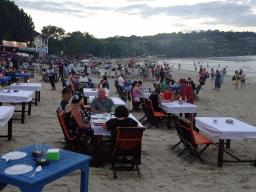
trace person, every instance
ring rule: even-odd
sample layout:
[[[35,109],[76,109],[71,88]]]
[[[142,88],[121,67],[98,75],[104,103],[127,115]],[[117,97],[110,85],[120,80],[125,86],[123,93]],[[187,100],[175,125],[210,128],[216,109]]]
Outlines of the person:
[[[98,91],[98,97],[95,97],[91,103],[91,110],[92,112],[101,113],[110,113],[111,111],[111,107],[115,107],[114,103],[113,103],[112,99],[111,99],[107,97],[106,98],[106,93],[104,88],[99,88]]]
[[[60,63],[59,68],[59,73],[58,82],[61,77],[61,83],[63,80],[63,69],[64,71],[63,67],[63,63]]]
[[[239,81],[239,75],[237,69],[235,72],[235,89],[237,90],[238,89]]]
[[[193,90],[191,86],[187,85],[187,83],[185,79],[181,79],[179,82],[181,86],[181,88],[180,92],[175,98],[176,100],[180,98],[181,96],[182,98],[182,99],[184,102],[187,98],[187,103],[195,104],[194,103],[194,94]]]
[[[13,70],[17,71],[16,70],[18,69],[18,61],[17,57],[14,57],[13,60]]]
[[[47,68],[47,71],[50,83],[51,83],[52,89],[52,90],[56,90],[55,83],[54,84],[55,79],[54,70],[51,63],[50,65],[49,63],[49,68]]]
[[[69,70],[69,74],[71,75],[74,70],[74,66],[72,62],[71,63],[70,62],[68,66]]]
[[[162,92],[164,92],[167,87],[169,87],[169,79],[167,78],[166,77],[164,82],[163,80],[163,83],[161,85]]]
[[[211,78],[212,82],[213,82],[215,74],[214,70],[215,69],[211,68]]]
[[[204,85],[204,77],[205,75],[203,69],[200,69],[199,76],[200,77],[199,81],[201,86]]]
[[[21,55],[18,60],[20,67],[22,67],[23,63],[23,56]]]
[[[194,91],[196,89],[195,85],[191,78],[189,76],[187,83],[187,85],[190,85]]]
[[[167,101],[173,101],[174,99],[174,93],[171,89],[170,87],[167,87],[165,92],[163,92],[163,99]]]
[[[110,89],[109,88],[109,84],[107,80],[107,76],[103,76],[102,80],[100,82],[99,87],[106,88]]]
[[[66,107],[69,103],[72,96],[72,92],[70,88],[68,86],[67,88],[63,88],[62,93],[62,100],[59,107],[58,107],[57,111],[58,115],[61,111],[65,111]]]
[[[121,74],[121,75],[118,79],[118,86],[119,84],[122,88],[124,86],[126,81],[125,76],[125,74]]]
[[[240,75],[244,72],[242,71],[244,70],[240,69],[239,74]]]
[[[215,86],[214,90],[215,90],[219,91],[221,87],[221,76],[219,70],[216,70],[215,79]]]
[[[221,77],[221,83],[223,83],[226,72],[227,74],[226,68],[223,68],[223,71],[222,69],[220,73]]]
[[[66,107],[65,114],[65,124],[67,125],[69,134],[76,140],[80,140],[80,137],[86,137],[91,136],[93,135],[93,131],[90,129],[90,125],[89,122],[85,121],[83,121],[81,113],[78,107],[80,107],[82,97],[80,93],[74,93],[73,97],[72,95],[72,100],[70,105],[69,103]]]
[[[240,76],[241,86],[241,91],[242,89],[243,85],[245,90],[246,89],[245,82],[245,74],[243,74],[243,71],[240,71],[240,75],[239,78]]]
[[[169,75],[169,85],[175,85],[176,81],[172,78],[172,75]]]
[[[76,74],[75,70],[74,72],[73,70],[71,74],[66,81],[66,86],[69,87],[70,87],[70,85],[75,83],[78,82],[75,78]]]
[[[159,112],[163,110],[158,106],[162,103],[162,97],[160,95],[161,91],[161,87],[157,86],[155,89],[155,90],[149,97],[149,98],[152,102],[153,107],[154,111]]]
[[[111,131],[111,138],[110,147],[110,151],[113,151],[116,141],[117,135],[117,127],[138,127],[138,122],[137,122],[133,119],[129,117],[129,113],[127,108],[125,106],[121,105],[115,109],[115,114],[116,118],[111,119],[106,122],[106,123],[102,125],[103,129],[108,129],[106,130]]]
[[[84,65],[84,69],[83,72],[86,73],[87,76],[87,67],[88,66]]]
[[[162,67],[161,66],[160,73],[160,82],[162,83],[164,80],[164,71]]]
[[[138,81],[135,81],[133,87],[132,85],[132,90],[133,106],[133,110],[138,112],[139,107],[140,103],[140,100],[139,96],[142,92],[143,94],[143,86],[141,90],[140,87],[142,86],[142,82],[140,81],[136,82]]]

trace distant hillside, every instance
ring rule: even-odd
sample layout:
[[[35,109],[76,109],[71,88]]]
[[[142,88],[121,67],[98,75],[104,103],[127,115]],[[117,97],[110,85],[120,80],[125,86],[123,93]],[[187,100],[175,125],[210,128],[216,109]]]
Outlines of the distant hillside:
[[[123,52],[118,54],[111,54],[114,56],[119,56],[123,55],[130,56],[135,54],[136,56],[157,55],[165,55],[168,57],[201,57],[224,56],[231,56],[252,55],[256,55],[256,33],[252,32],[222,32],[218,30],[213,31],[209,30],[205,31],[186,33],[181,32],[177,33],[159,34],[152,36],[145,36],[141,37],[137,36],[132,36],[128,37],[118,36],[112,38],[102,39],[100,40],[106,43],[110,41],[115,41],[119,48],[122,48]],[[127,47],[127,51],[125,51],[125,47]]]

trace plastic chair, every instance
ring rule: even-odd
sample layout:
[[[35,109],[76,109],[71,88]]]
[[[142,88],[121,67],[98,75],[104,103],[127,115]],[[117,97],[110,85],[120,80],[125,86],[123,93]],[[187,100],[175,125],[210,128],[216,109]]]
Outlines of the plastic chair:
[[[138,173],[139,179],[140,177],[140,173],[138,165],[142,164],[141,163],[141,148],[143,131],[145,131],[145,127],[117,127],[117,137],[114,148],[112,152],[111,161],[115,180],[117,178],[116,171],[137,171]],[[131,166],[130,167],[126,166],[114,166],[117,164],[131,164]],[[134,165],[136,165],[136,167],[134,170]]]

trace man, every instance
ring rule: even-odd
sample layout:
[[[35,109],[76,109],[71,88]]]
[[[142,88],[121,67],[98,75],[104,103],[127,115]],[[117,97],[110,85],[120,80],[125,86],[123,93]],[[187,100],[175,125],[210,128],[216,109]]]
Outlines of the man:
[[[63,72],[64,68],[63,67],[63,63],[60,63],[59,68],[59,73],[58,82],[61,77],[61,83],[63,80]]]
[[[167,78],[166,77],[164,82],[163,80],[163,83],[161,85],[162,92],[164,92],[167,87],[169,87],[169,79]]]
[[[172,78],[172,75],[169,75],[169,85],[173,85],[177,82]]]
[[[57,111],[58,115],[61,111],[65,111],[66,106],[68,105],[70,100],[72,96],[72,93],[70,88],[68,86],[66,89],[65,87],[62,91],[62,100],[59,107],[58,107]]]
[[[106,98],[106,93],[104,88],[99,88],[98,91],[98,97],[95,97],[91,103],[91,112],[102,113],[110,113],[111,111],[111,107],[115,107],[114,103],[113,103],[112,99],[111,99],[107,97]]]
[[[118,86],[119,84],[122,88],[124,86],[126,81],[125,76],[126,75],[122,74],[121,75],[118,79]]]
[[[196,88],[194,82],[192,81],[190,77],[189,76],[187,83],[187,85],[190,85],[194,91]]]
[[[225,68],[222,68],[224,69],[220,71],[221,79],[221,83],[223,83],[225,75],[227,72]]]
[[[175,98],[176,100],[180,98],[181,96],[183,101],[184,100],[187,98],[187,103],[195,104],[194,103],[194,95],[193,88],[191,86],[187,85],[187,83],[185,79],[181,79],[179,82],[181,86],[181,88],[180,92]]]

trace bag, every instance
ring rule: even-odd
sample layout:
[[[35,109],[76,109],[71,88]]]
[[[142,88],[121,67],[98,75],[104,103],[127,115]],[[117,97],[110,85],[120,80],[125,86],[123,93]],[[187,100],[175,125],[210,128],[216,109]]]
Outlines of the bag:
[[[236,77],[234,75],[232,78],[232,81],[236,80]]]

